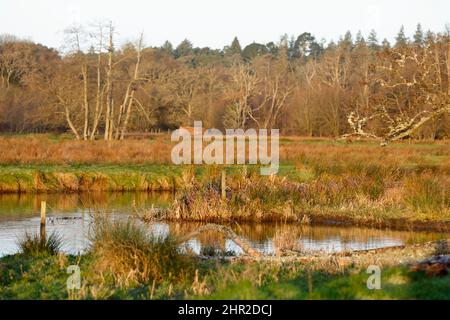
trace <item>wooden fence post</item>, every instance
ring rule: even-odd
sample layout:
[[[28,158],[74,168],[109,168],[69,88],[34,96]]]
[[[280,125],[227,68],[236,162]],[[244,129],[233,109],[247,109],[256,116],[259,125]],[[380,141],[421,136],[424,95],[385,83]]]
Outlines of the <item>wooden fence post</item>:
[[[226,170],[222,170],[221,188],[221,194],[222,200],[226,200]]]
[[[41,241],[45,241],[46,239],[46,202],[44,201],[41,202],[40,219],[41,217],[40,224],[40,233]]]

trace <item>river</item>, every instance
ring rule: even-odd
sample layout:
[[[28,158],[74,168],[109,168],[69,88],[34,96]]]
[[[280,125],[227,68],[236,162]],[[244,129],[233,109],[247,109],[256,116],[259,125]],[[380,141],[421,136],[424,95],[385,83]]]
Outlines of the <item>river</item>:
[[[84,253],[89,247],[89,233],[94,222],[93,215],[97,213],[111,216],[115,218],[126,218],[133,215],[136,210],[143,211],[153,206],[160,207],[168,206],[174,197],[171,193],[96,193],[92,194],[53,194],[45,195],[23,194],[6,194],[0,195],[0,256],[18,253],[18,241],[26,232],[31,233],[39,231],[39,211],[41,201],[47,201],[47,233],[56,232],[63,238],[63,251],[72,254]],[[289,241],[293,242],[295,246],[306,250],[330,252],[338,252],[346,250],[364,250],[396,246],[448,238],[450,234],[427,232],[397,231],[382,229],[335,226],[308,226],[296,224],[257,224],[233,224],[229,225],[235,232],[248,240],[254,248],[266,254],[271,254],[275,253],[283,236],[289,235]],[[230,240],[224,239],[222,235],[211,232],[206,232],[186,243],[186,248],[198,253],[205,247],[214,247],[237,254],[241,252],[240,248]],[[192,232],[203,224],[190,222],[172,223],[159,222],[146,225],[150,232],[164,236],[170,233],[179,236]]]

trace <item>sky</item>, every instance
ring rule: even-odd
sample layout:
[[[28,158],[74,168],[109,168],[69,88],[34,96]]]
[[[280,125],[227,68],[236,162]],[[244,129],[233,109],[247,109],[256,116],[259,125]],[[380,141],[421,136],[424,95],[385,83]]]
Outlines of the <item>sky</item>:
[[[414,33],[417,23],[421,23],[424,30],[443,31],[446,24],[450,22],[450,0],[342,0],[338,1],[328,0],[158,0],[27,0],[0,0],[0,34],[11,34],[59,49],[63,47],[64,29],[74,24],[87,25],[98,22],[112,21],[116,27],[118,43],[135,40],[143,30],[147,46],[160,46],[167,40],[171,41],[175,46],[187,37],[195,46],[221,48],[230,43],[236,35],[243,46],[253,42],[265,43],[278,41],[283,34],[293,35],[297,36],[303,32],[311,32],[317,39],[336,40],[349,29],[354,35],[360,30],[366,37],[372,28],[376,30],[380,41],[384,38],[392,41],[402,24],[410,37]]]

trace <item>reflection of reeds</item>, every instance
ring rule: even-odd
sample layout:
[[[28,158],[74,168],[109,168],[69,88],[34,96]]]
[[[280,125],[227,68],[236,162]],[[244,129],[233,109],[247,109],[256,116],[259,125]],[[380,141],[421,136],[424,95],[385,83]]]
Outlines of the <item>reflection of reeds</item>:
[[[233,228],[235,232],[254,242],[262,242],[276,237],[277,233],[287,234],[296,239],[310,239],[318,241],[323,241],[329,239],[338,239],[344,243],[349,243],[353,241],[366,242],[376,239],[396,239],[404,241],[406,243],[414,243],[442,239],[450,236],[449,234],[430,233],[424,232],[402,231],[398,231],[386,229],[362,228],[358,227],[345,227],[318,225],[301,225],[289,223],[285,224],[264,223],[259,225],[245,224],[240,224],[239,228]]]
[[[409,244],[444,239],[450,237],[450,235],[434,233],[405,231],[400,231],[354,227],[347,227],[316,225],[301,225],[294,223],[242,223],[238,224],[232,223],[224,223],[229,227],[238,235],[255,244],[264,243],[270,240],[275,241],[274,246],[279,245],[281,249],[296,251],[302,251],[303,248],[298,244],[300,239],[315,241],[326,241],[332,239],[340,242],[344,244],[353,242],[364,243],[386,239],[390,239],[399,241]],[[206,224],[199,222],[167,222],[170,234],[180,238],[195,231]],[[206,246],[213,247],[222,247],[224,243],[224,236],[220,233],[208,231],[196,237],[202,247]]]
[[[103,211],[109,211],[130,212],[132,203],[134,203],[137,209],[143,210],[153,205],[160,207],[167,207],[171,202],[174,195],[170,192],[131,192],[125,193],[109,192],[93,192],[89,193],[63,193],[41,194],[0,194],[0,221],[3,219],[11,219],[30,216],[39,212],[41,201],[46,201],[51,214],[60,214],[66,212],[84,211],[88,212]]]
[[[295,232],[294,234],[290,232],[284,228],[280,228],[280,229],[276,231],[274,236],[273,238],[273,242],[275,250],[276,255],[282,255],[285,251],[289,251],[300,252],[303,248],[299,242],[298,241],[298,236],[296,236]]]

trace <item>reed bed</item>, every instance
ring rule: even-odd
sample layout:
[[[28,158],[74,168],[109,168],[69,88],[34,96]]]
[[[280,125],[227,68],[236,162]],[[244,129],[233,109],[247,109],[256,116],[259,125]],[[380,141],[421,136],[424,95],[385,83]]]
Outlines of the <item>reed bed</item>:
[[[219,177],[206,182],[196,182],[177,192],[174,202],[168,209],[144,212],[141,216],[144,220],[161,219],[175,221],[215,222],[225,223],[230,222],[294,222],[306,224],[313,222],[335,221],[342,223],[352,223],[360,225],[404,227],[410,224],[423,223],[422,228],[428,223],[430,228],[439,227],[446,231],[450,226],[450,179],[446,176],[437,176],[429,172],[400,177],[389,175],[384,176],[372,175],[355,175],[345,174],[340,176],[322,175],[316,180],[306,183],[295,182],[281,177],[261,177],[255,174],[250,177],[239,175],[229,176],[226,200],[221,197]]]
[[[220,198],[219,178],[222,168],[218,166],[172,166],[169,158],[173,144],[168,136],[162,135],[150,139],[107,142],[101,141],[87,142],[56,139],[46,136],[0,137],[0,193],[32,193],[118,191],[177,191],[178,193],[169,218],[211,222],[224,221],[289,221],[312,222],[325,221],[332,218],[341,222],[389,226],[385,223],[387,219],[406,222],[449,222],[450,192],[450,149],[447,141],[433,142],[404,142],[392,144],[383,149],[374,141],[359,141],[352,143],[337,142],[329,139],[282,138],[280,148],[281,167],[278,177],[270,180],[257,174],[258,167],[249,166],[247,176],[243,177],[240,166],[226,167],[229,173],[227,202]]]

